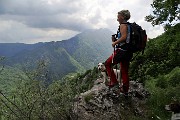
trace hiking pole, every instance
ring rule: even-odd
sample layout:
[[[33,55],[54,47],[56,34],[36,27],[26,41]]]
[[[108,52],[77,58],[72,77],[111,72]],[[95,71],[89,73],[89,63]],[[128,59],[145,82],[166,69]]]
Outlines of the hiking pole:
[[[115,67],[116,73],[116,78],[118,81],[118,77],[120,77],[122,77],[120,76],[122,75],[119,76],[118,73],[118,67],[116,63]],[[119,83],[120,82],[121,84],[121,78],[120,79]],[[114,51],[115,53],[115,49],[114,47]],[[121,72],[120,70],[120,75],[121,73]],[[114,60],[114,57],[113,58]],[[113,65],[113,62],[112,63]],[[112,67],[112,69],[113,69],[113,68]],[[113,71],[114,73],[114,70]]]
[[[110,82],[110,86],[112,83],[112,78],[111,80],[112,74],[113,68],[112,68],[114,61],[113,62],[115,52],[115,48],[114,46],[114,50],[112,54],[111,69]],[[109,86],[109,88],[110,88],[110,87]]]
[[[115,42],[116,40],[116,34],[113,34],[112,37],[112,42]],[[113,62],[114,56],[116,46],[115,44],[114,49],[112,56],[112,65],[114,61]]]
[[[112,65],[114,63],[113,58],[114,60],[115,48],[114,46],[114,50],[112,56]]]
[[[116,79],[118,79],[118,75],[117,68],[117,64],[115,65],[116,73]],[[113,61],[114,57],[113,55],[112,63],[113,65]],[[116,45],[114,48],[114,52],[115,54],[115,49]],[[112,67],[112,69],[113,69],[113,68]]]
[[[114,49],[114,50],[112,54],[112,60],[111,64],[112,62],[111,66],[111,73],[110,80],[110,84],[111,86],[112,82],[111,78],[113,73],[112,72],[114,72],[113,69],[114,62],[115,52],[116,48],[115,50],[116,46],[115,44]]]

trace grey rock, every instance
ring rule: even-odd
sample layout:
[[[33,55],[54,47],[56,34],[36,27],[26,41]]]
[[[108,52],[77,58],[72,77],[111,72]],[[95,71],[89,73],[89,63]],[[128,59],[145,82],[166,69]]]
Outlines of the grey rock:
[[[126,120],[127,117],[132,117],[125,114],[129,114],[135,116],[142,117],[142,120],[146,118],[145,110],[144,110],[143,106],[145,105],[147,97],[149,96],[148,91],[144,89],[143,85],[141,83],[133,82],[135,81],[130,81],[130,87],[128,97],[121,94],[119,94],[115,93],[104,84],[100,82],[102,80],[100,79],[96,79],[98,80],[94,82],[94,86],[89,90],[83,93],[82,93],[78,96],[76,96],[73,108],[72,108],[76,119],[79,120]]]

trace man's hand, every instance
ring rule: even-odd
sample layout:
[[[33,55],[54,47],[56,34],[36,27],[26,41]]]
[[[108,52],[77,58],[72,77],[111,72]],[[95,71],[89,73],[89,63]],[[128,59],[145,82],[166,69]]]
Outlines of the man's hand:
[[[116,40],[115,35],[112,35],[112,42],[115,42]]]
[[[115,42],[116,40],[117,39],[112,37],[112,42]]]
[[[117,42],[112,42],[112,47],[115,47],[116,43]]]

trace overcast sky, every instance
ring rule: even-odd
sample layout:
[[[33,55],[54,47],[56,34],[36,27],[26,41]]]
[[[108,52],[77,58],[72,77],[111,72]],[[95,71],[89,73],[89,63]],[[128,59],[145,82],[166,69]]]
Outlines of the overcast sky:
[[[15,42],[23,43],[35,43],[40,42],[59,41],[70,38],[79,33],[87,29],[92,29],[107,28],[111,30],[115,34],[118,26],[117,17],[117,12],[123,9],[128,9],[131,13],[131,17],[130,22],[136,22],[142,26],[147,32],[149,38],[153,38],[163,33],[163,26],[158,26],[152,27],[152,25],[144,20],[144,17],[152,13],[152,9],[150,5],[154,0],[0,0],[0,43],[17,43]]]

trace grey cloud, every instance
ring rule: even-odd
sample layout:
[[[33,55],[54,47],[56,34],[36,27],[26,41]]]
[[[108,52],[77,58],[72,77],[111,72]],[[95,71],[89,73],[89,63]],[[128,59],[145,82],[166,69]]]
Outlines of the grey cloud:
[[[69,0],[61,0],[57,2],[57,4],[52,3],[48,3],[47,0],[0,0],[0,18],[6,20],[14,20],[22,23],[27,25],[31,27],[42,28],[62,28],[71,30],[80,31],[89,28],[91,28],[88,22],[77,17],[80,17],[78,16],[72,16],[83,8],[83,3]]]
[[[98,9],[97,9],[94,16],[91,18],[90,17],[90,21],[94,24],[97,24],[98,22],[102,22],[100,21],[102,17],[101,15],[101,11]]]
[[[17,42],[19,41],[24,42],[30,39],[39,38],[43,36],[43,34],[37,34],[34,32],[29,28],[28,28],[24,25],[23,24],[11,21],[5,21],[7,22],[0,21],[3,25],[4,23],[4,26],[1,25],[1,26],[3,30],[1,30],[0,35],[1,33],[0,38],[0,42],[4,42],[2,43],[7,42],[5,43],[13,42]]]
[[[75,35],[71,32],[78,33],[86,29],[99,28],[103,27],[107,27],[115,32],[116,32],[118,25],[119,25],[116,19],[116,15],[119,10],[124,9],[129,9],[131,13],[131,17],[130,22],[134,22],[141,23],[146,15],[148,15],[151,11],[149,7],[153,0],[146,1],[140,0],[134,0],[136,1],[129,0],[125,1],[117,0],[108,1],[110,0],[53,0],[0,0],[0,43],[2,40],[13,41],[21,41],[25,42],[25,41],[30,39],[35,41],[37,38],[39,42],[41,38],[45,39],[44,36],[49,32],[46,32],[50,29],[60,30],[58,34],[62,35],[57,37],[62,37],[65,33],[61,31],[69,31],[68,36]],[[13,21],[13,23],[9,29],[4,29],[1,21]],[[154,36],[154,33],[151,32],[154,31],[154,28],[150,29],[151,27],[150,25],[146,26],[147,22],[142,24],[150,35]],[[36,30],[40,30],[42,32],[37,32]]]
[[[44,29],[30,28],[27,26],[21,23],[13,21],[1,21],[0,19],[0,43],[16,43],[14,42],[29,43],[45,42],[52,41],[59,41],[65,39],[67,39],[77,34],[79,32],[65,30],[61,29]]]
[[[12,19],[16,21],[20,21],[19,22],[32,27],[35,28],[56,28],[67,29],[77,31],[81,31],[85,29],[90,29],[92,28],[91,24],[78,18],[77,16],[77,18],[66,15],[60,15],[44,16],[25,16],[27,17],[19,16],[11,16],[7,15],[2,17],[4,18],[2,19]]]
[[[66,0],[61,0],[56,4],[50,3],[49,4],[47,0],[0,0],[0,14],[4,14],[19,15],[34,15],[32,16],[41,15],[49,15],[61,13],[68,13],[75,12],[79,9],[81,4],[77,4],[73,5],[75,3],[73,2],[69,2]]]

